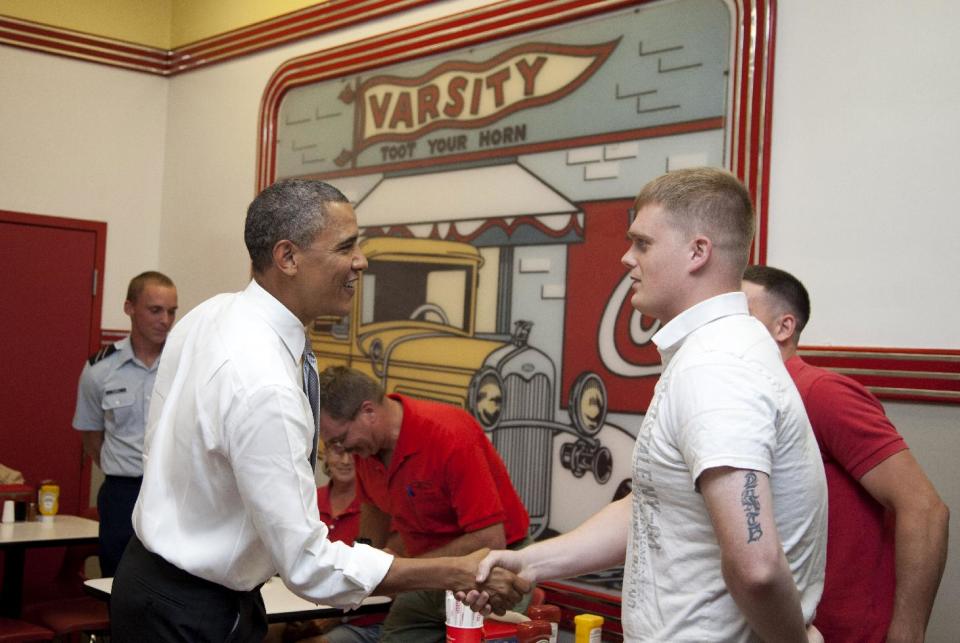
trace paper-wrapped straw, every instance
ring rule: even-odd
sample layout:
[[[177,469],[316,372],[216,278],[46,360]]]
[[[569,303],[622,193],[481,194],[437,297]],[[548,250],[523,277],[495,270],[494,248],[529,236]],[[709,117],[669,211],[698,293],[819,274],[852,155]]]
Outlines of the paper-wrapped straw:
[[[448,590],[445,597],[446,617],[446,643],[480,643],[482,636],[483,616],[479,613],[473,611],[455,598],[454,594]]]

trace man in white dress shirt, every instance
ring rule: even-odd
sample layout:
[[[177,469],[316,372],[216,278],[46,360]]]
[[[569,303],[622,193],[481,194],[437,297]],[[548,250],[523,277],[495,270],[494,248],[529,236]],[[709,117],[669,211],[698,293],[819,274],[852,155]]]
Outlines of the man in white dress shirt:
[[[634,451],[632,492],[599,512],[573,531],[518,551],[494,551],[481,566],[481,579],[488,563],[504,565],[533,581],[576,575],[625,563],[622,597],[622,624],[625,641],[803,641],[820,639],[810,624],[822,590],[825,554],[826,492],[823,467],[801,400],[764,326],[751,317],[739,283],[749,255],[754,226],[749,194],[737,179],[723,170],[704,168],[671,172],[646,184],[635,202],[636,216],[627,233],[631,244],[621,260],[634,283],[631,304],[663,325],[653,338],[665,366],[639,431]]]
[[[144,482],[133,516],[134,533],[114,580],[111,610],[113,641],[242,641],[262,639],[267,624],[258,586],[277,573],[291,590],[307,599],[343,607],[357,606],[369,593],[416,589],[475,587],[475,572],[482,553],[462,558],[400,559],[370,547],[331,543],[318,512],[312,458],[316,451],[317,419],[304,387],[313,354],[305,353],[305,326],[320,315],[343,315],[349,313],[356,283],[367,261],[358,248],[358,229],[352,206],[338,190],[320,181],[286,180],[265,189],[248,208],[244,237],[252,262],[253,279],[243,292],[215,296],[187,314],[167,339],[150,409],[144,448]],[[514,603],[530,585],[502,570],[488,590],[498,611]]]

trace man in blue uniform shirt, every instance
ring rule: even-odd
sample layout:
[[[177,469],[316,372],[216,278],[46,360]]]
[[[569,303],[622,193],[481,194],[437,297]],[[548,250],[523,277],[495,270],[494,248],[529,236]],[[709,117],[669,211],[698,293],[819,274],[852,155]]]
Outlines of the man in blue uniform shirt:
[[[147,271],[133,278],[129,285],[123,311],[131,318],[131,333],[127,338],[104,347],[90,358],[84,367],[79,381],[76,412],[73,421],[74,428],[82,432],[83,449],[106,475],[97,497],[100,523],[100,561],[102,574],[112,577],[132,533],[131,517],[142,479],[142,450],[147,412],[159,362],[159,357],[177,312],[177,291],[171,279],[159,272]]]

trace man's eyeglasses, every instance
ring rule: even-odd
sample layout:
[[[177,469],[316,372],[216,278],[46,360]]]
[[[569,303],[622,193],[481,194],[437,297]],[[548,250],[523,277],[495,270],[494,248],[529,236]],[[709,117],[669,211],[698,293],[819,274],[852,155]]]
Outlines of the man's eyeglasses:
[[[344,443],[348,436],[350,431],[350,425],[347,425],[347,428],[340,435],[324,441],[325,448],[335,453],[341,453],[346,451]]]

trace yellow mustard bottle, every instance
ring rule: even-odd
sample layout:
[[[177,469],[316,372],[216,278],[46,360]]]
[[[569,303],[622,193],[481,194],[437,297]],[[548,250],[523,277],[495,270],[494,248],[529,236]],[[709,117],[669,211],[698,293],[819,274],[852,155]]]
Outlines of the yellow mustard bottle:
[[[59,486],[55,481],[49,480],[43,480],[38,492],[38,506],[39,512],[43,520],[52,520],[57,513],[59,508],[59,494],[60,490]]]
[[[574,643],[600,643],[601,639],[603,621],[603,617],[591,614],[581,614],[574,617],[575,631]]]

